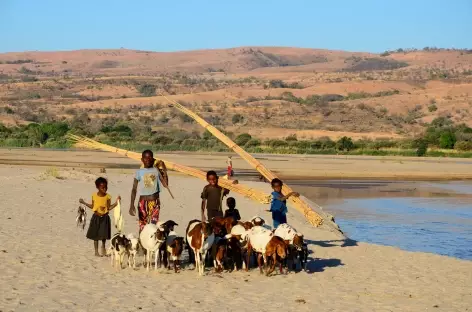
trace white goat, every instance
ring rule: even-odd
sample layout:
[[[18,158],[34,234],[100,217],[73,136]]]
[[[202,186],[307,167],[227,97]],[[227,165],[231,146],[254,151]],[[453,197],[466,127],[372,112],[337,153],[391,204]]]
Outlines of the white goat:
[[[247,265],[246,270],[248,270],[251,251],[253,250],[258,253],[262,254],[263,260],[264,258],[264,263],[267,263],[266,254],[266,248],[268,244],[274,235],[272,231],[265,228],[261,226],[255,226],[248,231],[248,240]],[[259,265],[259,260],[258,263]]]
[[[154,224],[147,224],[143,229],[140,234],[140,238],[139,239],[142,247],[146,250],[145,261],[147,270],[149,271],[151,263],[151,256],[153,252],[155,256],[154,261],[154,266],[157,271],[157,260],[159,252],[158,251],[161,245],[165,242],[166,238],[165,231],[164,227],[162,227],[162,223],[158,223],[158,225]]]

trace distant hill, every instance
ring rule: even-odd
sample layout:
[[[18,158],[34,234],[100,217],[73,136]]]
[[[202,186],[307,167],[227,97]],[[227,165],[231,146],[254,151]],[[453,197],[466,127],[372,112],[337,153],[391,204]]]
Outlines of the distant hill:
[[[126,49],[43,52],[20,52],[0,54],[0,122],[10,125],[57,120],[76,122],[89,122],[91,127],[97,131],[111,120],[148,125],[157,131],[170,128],[184,129],[189,132],[201,130],[169,107],[164,99],[158,96],[161,92],[181,101],[218,126],[237,133],[246,132],[266,138],[283,138],[293,133],[306,138],[323,136],[338,137],[345,134],[355,138],[369,137],[411,137],[423,131],[426,124],[438,117],[445,117],[456,123],[472,124],[472,50],[427,49],[418,51],[399,50],[380,54],[281,47],[239,47],[241,48],[172,52],[139,51]]]
[[[472,54],[459,51],[448,51],[444,50],[430,51],[418,51],[403,53],[393,53],[383,56],[377,54],[313,49],[265,47],[243,47],[230,49],[189,51],[179,52],[162,52],[140,51],[123,49],[115,50],[85,50],[57,52],[24,52],[0,54],[0,61],[14,63],[20,60],[32,60],[34,63],[16,64],[4,64],[0,69],[4,73],[13,73],[23,66],[29,67],[29,65],[44,73],[69,71],[73,73],[98,74],[154,74],[170,72],[204,73],[211,72],[239,73],[258,70],[274,69],[330,72],[342,70],[356,72],[371,70],[386,70],[400,68],[408,66],[419,67],[434,67],[446,69],[471,69]]]

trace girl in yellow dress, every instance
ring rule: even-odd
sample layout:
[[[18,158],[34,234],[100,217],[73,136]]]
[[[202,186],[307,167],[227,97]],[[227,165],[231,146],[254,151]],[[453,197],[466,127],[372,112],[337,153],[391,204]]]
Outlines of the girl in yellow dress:
[[[92,204],[88,204],[82,199],[79,200],[80,203],[93,210],[94,214],[92,215],[86,237],[94,241],[95,256],[101,256],[98,252],[98,243],[100,239],[102,242],[102,256],[106,255],[105,241],[111,239],[111,222],[108,213],[117,206],[118,202],[121,199],[119,195],[116,201],[112,206],[111,201],[111,197],[107,192],[107,187],[108,183],[106,179],[100,176],[95,182],[96,187],[99,192],[92,194]]]

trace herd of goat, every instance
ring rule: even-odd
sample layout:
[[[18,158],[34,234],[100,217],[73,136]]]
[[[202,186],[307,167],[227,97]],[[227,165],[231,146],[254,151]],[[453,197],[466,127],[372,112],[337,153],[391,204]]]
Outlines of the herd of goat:
[[[154,269],[163,266],[171,270],[171,262],[176,273],[180,270],[183,250],[187,248],[189,255],[189,262],[194,263],[199,276],[204,274],[206,261],[212,259],[215,272],[230,271],[243,269],[247,271],[250,267],[252,256],[256,255],[257,263],[261,273],[263,273],[263,263],[266,267],[265,273],[268,277],[274,271],[277,262],[280,266],[280,273],[284,273],[284,267],[288,270],[296,270],[298,262],[302,270],[306,269],[308,250],[302,234],[288,224],[282,224],[275,229],[269,229],[262,218],[256,217],[246,222],[234,221],[232,217],[224,218],[215,217],[209,222],[203,222],[199,220],[190,221],[185,232],[185,237],[179,236],[174,229],[178,224],[171,220],[154,224],[147,224],[137,238],[132,234],[125,235],[118,233],[111,238],[111,245],[109,249],[112,266],[120,269],[127,257],[128,267],[136,268],[136,258],[141,248],[144,254],[144,265],[148,271],[154,263]]]

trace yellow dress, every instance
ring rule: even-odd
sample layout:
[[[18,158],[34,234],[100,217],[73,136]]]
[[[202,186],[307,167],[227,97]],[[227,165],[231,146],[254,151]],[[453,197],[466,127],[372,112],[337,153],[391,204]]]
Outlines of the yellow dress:
[[[93,212],[99,215],[104,215],[108,213],[109,211],[108,201],[111,201],[111,196],[108,194],[102,197],[100,196],[96,193],[95,192],[92,196],[93,206],[92,211],[93,209]]]

